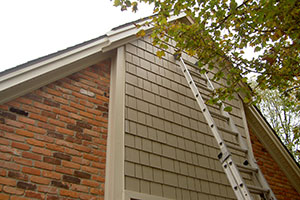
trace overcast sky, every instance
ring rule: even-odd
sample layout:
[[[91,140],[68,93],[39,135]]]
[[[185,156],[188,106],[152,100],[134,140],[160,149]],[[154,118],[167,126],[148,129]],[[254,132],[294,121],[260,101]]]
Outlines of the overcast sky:
[[[7,69],[37,58],[94,38],[104,34],[113,28],[124,23],[132,21],[152,14],[152,9],[149,5],[145,5],[139,8],[139,11],[135,14],[130,11],[125,12],[121,12],[119,8],[113,7],[113,1],[107,0],[0,0],[0,71]]]

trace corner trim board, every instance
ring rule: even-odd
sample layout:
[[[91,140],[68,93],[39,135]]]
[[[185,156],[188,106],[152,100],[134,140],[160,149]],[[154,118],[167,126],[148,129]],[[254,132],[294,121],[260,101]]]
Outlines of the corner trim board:
[[[111,73],[110,92],[109,110],[108,131],[107,152],[107,156],[105,184],[105,200],[124,200],[124,157],[125,153],[124,146],[125,120],[124,122],[125,114],[125,50],[124,46],[117,48],[117,53],[116,57],[112,61]]]

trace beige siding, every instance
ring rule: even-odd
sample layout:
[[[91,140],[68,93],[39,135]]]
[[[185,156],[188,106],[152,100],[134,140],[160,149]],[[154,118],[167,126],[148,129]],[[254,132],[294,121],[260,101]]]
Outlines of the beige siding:
[[[126,74],[125,141],[125,189],[141,193],[149,194],[174,199],[236,199],[217,157],[218,151],[215,141],[205,121],[179,68],[174,62],[172,55],[172,48],[162,60],[155,56],[156,49],[147,38],[138,40],[126,45]],[[239,130],[245,135],[240,101],[236,99],[232,104],[233,108],[232,116]],[[206,82],[199,76],[196,81],[204,87],[200,91],[207,100],[209,93],[206,89]],[[235,137],[225,131],[221,131],[224,140],[232,144],[236,144]],[[229,128],[224,118],[215,116],[216,124],[225,129]],[[234,159],[241,163],[243,152],[232,150]],[[208,109],[219,114],[217,106],[212,106]],[[196,61],[195,59],[184,57],[192,62]]]

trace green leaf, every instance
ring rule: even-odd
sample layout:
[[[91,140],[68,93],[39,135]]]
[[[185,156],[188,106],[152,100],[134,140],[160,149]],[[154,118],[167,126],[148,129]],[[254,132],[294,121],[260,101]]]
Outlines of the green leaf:
[[[165,56],[165,52],[163,51],[157,51],[156,54],[159,58],[163,58],[161,57]]]
[[[233,111],[232,110],[232,107],[230,106],[228,106],[224,108],[224,111],[229,112]]]

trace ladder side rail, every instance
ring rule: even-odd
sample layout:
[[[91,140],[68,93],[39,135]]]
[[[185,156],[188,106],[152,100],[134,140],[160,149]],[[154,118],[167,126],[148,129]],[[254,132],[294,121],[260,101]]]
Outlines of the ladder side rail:
[[[240,133],[239,132],[235,124],[232,119],[231,115],[228,112],[224,111],[225,106],[223,102],[221,100],[221,107],[220,109],[222,114],[226,117],[228,117],[229,121],[229,125],[234,132],[238,133],[238,141],[242,149],[247,149],[245,144]],[[205,72],[205,76],[207,80],[209,86],[212,90],[216,90],[215,89],[211,81]]]
[[[252,198],[249,191],[240,174],[237,168],[237,167],[232,160],[230,151],[229,151],[220,135],[212,117],[209,112],[201,95],[190,74],[188,69],[185,64],[182,58],[180,58],[180,66],[183,73],[188,83],[203,114],[214,136],[221,151],[219,158],[222,164],[222,166],[226,174],[235,194],[239,200],[252,200]]]
[[[249,161],[250,166],[258,170],[256,178],[257,177],[259,182],[262,186],[263,187],[269,189],[268,199],[272,200],[276,200],[276,198],[274,194],[266,180],[259,167],[255,160],[253,153],[248,151],[247,156],[247,161]],[[246,145],[243,139],[234,122],[230,114],[224,110],[225,107],[223,102],[221,102],[221,113],[229,119],[229,124],[233,131],[236,131],[234,132],[238,133],[238,140],[240,144],[240,146],[244,149],[246,149]],[[211,81],[205,72],[205,76],[207,80],[208,86],[213,90],[215,89]]]

